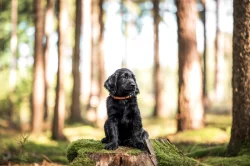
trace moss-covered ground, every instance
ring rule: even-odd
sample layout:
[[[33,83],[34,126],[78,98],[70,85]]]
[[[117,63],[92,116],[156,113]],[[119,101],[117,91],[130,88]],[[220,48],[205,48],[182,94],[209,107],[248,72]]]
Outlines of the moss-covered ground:
[[[250,165],[250,157],[249,146],[240,152],[242,153],[235,157],[228,157],[226,151],[227,146],[230,136],[230,130],[231,120],[230,115],[208,115],[206,118],[206,127],[200,130],[188,131],[174,134],[175,132],[175,119],[149,119],[143,118],[144,128],[150,132],[151,139],[161,138],[162,139],[168,138],[177,148],[168,146],[163,146],[163,142],[152,142],[158,157],[160,164],[169,161],[170,158],[175,158],[175,155],[181,156],[185,156],[185,162],[199,162],[208,165],[217,166],[226,166],[233,165],[238,166]],[[100,140],[104,135],[103,130],[89,126],[77,125],[67,125],[64,132],[69,141],[58,142],[50,140],[50,132],[43,133],[43,135],[38,137],[30,134],[24,142],[23,140],[27,134],[23,138],[21,133],[14,130],[10,130],[5,124],[5,122],[0,120],[0,165],[9,161],[12,163],[22,164],[31,163],[41,163],[45,160],[51,163],[56,163],[62,165],[68,165],[69,162],[66,156],[67,147],[70,148],[69,143],[80,139],[89,139]],[[107,153],[111,152],[103,150],[104,145],[93,140],[88,143],[91,147],[96,148],[101,151]],[[84,149],[79,149],[79,154],[84,156],[85,152]],[[169,151],[175,149],[174,153],[162,153],[162,151]],[[177,158],[171,162],[181,161],[181,158]],[[132,150],[131,153],[134,154],[138,152]],[[92,146],[94,142],[95,146]]]

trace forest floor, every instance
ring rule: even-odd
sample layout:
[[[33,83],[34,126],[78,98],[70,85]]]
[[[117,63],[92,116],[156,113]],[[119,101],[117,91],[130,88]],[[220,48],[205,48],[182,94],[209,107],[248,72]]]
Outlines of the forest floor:
[[[181,150],[186,155],[209,165],[250,165],[250,155],[243,155],[236,157],[226,157],[226,148],[230,137],[231,117],[230,115],[223,115],[207,114],[205,120],[205,127],[204,129],[175,133],[176,129],[176,123],[174,119],[156,119],[144,118],[143,121],[144,127],[150,134],[151,139],[160,138],[167,138]],[[89,126],[84,126],[80,124],[72,125],[67,125],[63,132],[68,137],[68,141],[63,141],[57,142],[50,139],[51,132],[44,132],[42,136],[36,137],[38,136],[29,135],[25,133],[21,133],[13,129],[10,129],[6,126],[5,121],[0,121],[0,165],[3,165],[9,162],[21,165],[40,163],[46,163],[46,165],[65,165],[69,164],[66,158],[65,152],[70,142],[81,138],[88,139],[93,139],[100,140],[104,135],[103,129],[96,128]]]

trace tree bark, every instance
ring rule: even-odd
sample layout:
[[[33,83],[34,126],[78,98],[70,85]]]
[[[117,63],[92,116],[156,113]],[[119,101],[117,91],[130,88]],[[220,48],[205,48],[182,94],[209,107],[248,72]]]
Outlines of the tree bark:
[[[201,14],[203,25],[204,26],[203,29],[204,40],[203,45],[204,48],[203,53],[203,98],[205,110],[206,110],[207,106],[207,41],[206,30],[207,32],[206,27],[206,0],[201,0],[202,6],[203,6],[203,10]]]
[[[64,123],[65,105],[64,83],[64,65],[63,67],[64,62],[65,50],[66,40],[65,33],[67,30],[67,18],[66,5],[66,1],[62,0],[59,0],[59,4],[58,11],[59,15],[58,26],[58,69],[57,76],[56,97],[54,114],[52,130],[52,138],[56,140],[60,140],[65,139],[64,135],[63,134]]]
[[[97,57],[96,59],[97,53],[97,38],[99,30],[98,29],[98,1],[96,0],[92,0],[91,3],[91,48],[90,67],[90,90],[87,109],[89,113],[90,109],[91,110],[97,111],[96,110],[94,107],[93,98],[97,95],[96,93],[95,86],[96,81],[95,76],[97,72],[96,70],[97,62],[96,64]]]
[[[102,115],[101,111],[103,111],[102,104],[104,100],[103,93],[104,93],[103,88],[104,78],[105,74],[104,69],[104,65],[103,44],[103,34],[104,28],[103,15],[103,11],[102,7],[103,3],[103,0],[93,0],[92,3],[92,9],[91,13],[92,21],[92,45],[91,70],[92,68],[91,75],[91,91],[90,95],[89,100],[88,110],[94,111],[95,115],[95,119],[94,117],[91,121],[95,121],[97,124],[99,119],[102,119],[101,115]],[[96,87],[95,85],[96,82]]]
[[[76,0],[76,8],[75,27],[75,43],[73,59],[72,67],[73,83],[72,97],[71,110],[70,121],[74,122],[76,121],[80,121],[82,120],[81,115],[81,108],[80,97],[81,89],[80,70],[79,72],[80,64],[80,41],[81,35],[82,17],[82,0]]]
[[[98,84],[99,93],[98,95],[100,101],[102,97],[103,98],[104,89],[103,87],[105,75],[104,63],[103,46],[103,42],[104,24],[103,17],[104,11],[102,7],[104,0],[100,0],[98,1],[99,13],[98,21],[99,25],[99,29],[98,46],[97,54],[98,64]]]
[[[11,95],[15,93],[17,74],[17,53],[18,39],[17,35],[18,17],[18,0],[12,0],[11,3],[11,37],[10,41],[11,57],[10,63],[9,84],[9,88],[10,92],[9,97],[9,103],[10,107],[9,114],[9,121],[12,122],[13,118],[13,111],[14,105],[12,97],[13,96]]]
[[[202,75],[200,58],[197,51],[196,32],[196,28],[195,28],[197,16],[196,0],[190,0],[184,1],[180,0],[176,0],[177,10],[178,32],[178,39],[179,47],[178,45],[179,71],[178,73],[179,77],[179,85],[178,104],[177,127],[177,131],[180,131],[190,129],[196,129],[204,127],[203,116],[204,112],[202,98]]]
[[[42,130],[43,123],[44,107],[44,99],[45,101],[44,93],[45,89],[44,70],[44,54],[43,45],[42,40],[43,42],[44,29],[43,24],[44,26],[44,18],[43,5],[42,0],[36,0],[34,1],[35,9],[35,49],[34,54],[35,52],[34,59],[33,85],[32,89],[33,93],[32,98],[32,132],[35,133],[40,133]]]
[[[220,0],[216,0],[216,31],[215,48],[215,75],[214,84],[215,94],[216,100],[220,100],[222,99],[224,94],[223,89],[223,75],[224,57],[223,40],[223,35],[220,29]]]
[[[83,16],[83,20],[82,31],[84,35],[83,36],[83,42],[84,49],[82,50],[83,54],[82,56],[83,61],[81,63],[82,74],[81,78],[82,86],[81,85],[82,91],[82,97],[84,105],[87,105],[89,102],[89,98],[91,90],[91,47],[91,38],[92,34],[91,23],[91,9],[92,11],[91,3],[93,3],[89,0],[83,0],[83,12],[84,12]]]
[[[164,113],[165,113],[163,107],[163,84],[162,80],[160,64],[159,49],[159,25],[160,21],[159,8],[159,0],[153,0],[153,7],[154,25],[154,70],[153,74],[154,86],[155,103],[153,116],[159,117],[161,116],[165,116]]]
[[[96,118],[97,116],[97,126],[102,127],[104,122],[106,118],[105,110],[106,106],[106,99],[104,95],[104,87],[103,89],[105,75],[104,58],[103,46],[104,38],[104,27],[103,14],[104,16],[103,4],[104,0],[99,0],[98,3],[98,8],[99,12],[98,18],[99,34],[97,44],[98,45],[97,52],[97,57],[98,83],[98,104],[96,114],[97,112]]]
[[[121,30],[123,34],[124,38],[124,52],[122,56],[121,66],[122,68],[126,68],[128,66],[127,63],[127,58],[128,54],[127,56],[128,52],[127,50],[128,34],[128,26],[126,21],[124,21],[124,14],[126,6],[125,5],[126,0],[121,0],[120,3],[121,20]]]
[[[229,143],[228,150],[229,154],[236,155],[239,151],[243,144],[250,143],[250,23],[249,25],[250,19],[250,2],[247,0],[243,0],[241,1],[234,1],[234,10],[233,15],[234,19],[233,42],[233,77],[232,81],[233,97],[233,120],[231,132],[231,138]]]
[[[12,0],[11,3],[11,38],[10,42],[11,56],[12,54],[10,65],[10,77],[9,79],[10,91],[13,91],[15,89],[16,83],[16,70],[17,48],[18,41],[17,34],[18,16],[18,0]]]
[[[44,105],[45,109],[44,114],[44,120],[47,120],[48,118],[48,91],[49,85],[48,78],[47,73],[48,75],[48,65],[49,59],[51,52],[51,47],[50,49],[51,43],[51,36],[54,30],[53,26],[54,24],[53,15],[54,17],[54,12],[55,0],[47,0],[47,5],[45,15],[45,27],[44,25],[45,31],[44,29],[46,39],[44,53],[44,64],[45,62],[44,70],[45,88],[45,100]]]

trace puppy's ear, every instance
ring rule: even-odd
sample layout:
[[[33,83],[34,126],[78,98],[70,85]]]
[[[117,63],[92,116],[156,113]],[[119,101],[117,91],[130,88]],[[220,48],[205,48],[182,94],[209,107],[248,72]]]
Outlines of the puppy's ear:
[[[110,93],[114,95],[116,93],[117,89],[117,84],[116,86],[117,83],[118,73],[115,73],[111,75],[111,77],[110,75],[106,81],[105,80],[104,86]]]
[[[137,84],[136,79],[134,73],[132,76],[136,84],[136,88],[135,93],[138,94],[140,93],[140,91]]]

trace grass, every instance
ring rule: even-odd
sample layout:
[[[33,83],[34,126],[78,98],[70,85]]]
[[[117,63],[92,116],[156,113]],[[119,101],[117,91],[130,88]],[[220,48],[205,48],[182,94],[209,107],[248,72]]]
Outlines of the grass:
[[[161,138],[168,138],[177,148],[164,147],[164,145],[160,142],[153,142],[154,147],[160,161],[160,163],[168,163],[172,153],[175,154],[183,155],[188,158],[187,160],[191,162],[199,161],[206,165],[221,165],[226,166],[231,164],[234,165],[249,165],[250,153],[246,152],[245,150],[241,152],[239,156],[233,157],[226,157],[226,149],[230,136],[230,131],[231,119],[230,115],[218,115],[208,114],[205,119],[206,125],[204,129],[188,131],[174,134],[176,130],[176,123],[174,119],[159,119],[143,118],[143,123],[144,127],[150,134],[150,139]],[[66,157],[66,152],[67,148],[71,142],[80,139],[92,140],[92,144],[97,142],[91,139],[99,140],[104,136],[103,129],[95,128],[90,126],[76,125],[67,125],[64,132],[70,142],[65,141],[61,142],[58,142],[50,140],[50,132],[45,132],[42,136],[38,137],[30,135],[25,143],[20,144],[20,138],[21,134],[14,130],[10,130],[4,121],[0,121],[0,165],[4,164],[8,161],[19,164],[28,163],[41,163],[44,161],[51,163],[57,163],[63,165],[68,165],[69,163]],[[97,144],[100,151],[104,150],[102,144]],[[162,151],[168,151],[176,149],[169,154],[167,153],[162,153]],[[78,152],[83,156],[85,155],[84,149]],[[91,140],[89,144],[92,148]],[[173,162],[177,162],[174,159]]]
[[[6,163],[8,161],[19,164],[26,163],[40,163],[44,160],[55,163],[68,164],[68,162],[66,158],[65,157],[66,151],[67,145],[68,147],[69,142],[58,142],[48,139],[48,137],[42,137],[38,138],[33,136],[28,137],[26,141],[27,142],[23,142],[21,135],[11,135],[9,136],[5,136],[1,137],[0,146],[1,147],[0,152],[0,164]]]

